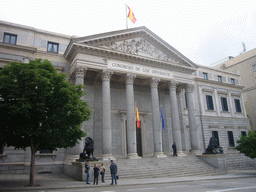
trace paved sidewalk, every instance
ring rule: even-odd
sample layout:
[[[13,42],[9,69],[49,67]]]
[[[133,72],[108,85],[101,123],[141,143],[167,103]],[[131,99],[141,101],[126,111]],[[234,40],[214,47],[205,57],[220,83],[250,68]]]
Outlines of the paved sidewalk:
[[[111,180],[106,180],[106,183],[99,182],[99,186],[92,185],[92,182],[89,186],[84,182],[78,181],[63,174],[37,174],[35,177],[35,183],[40,186],[32,187],[28,187],[29,179],[29,174],[0,174],[0,191],[17,191],[36,190],[40,191],[52,189],[61,189],[84,188],[89,188],[103,186],[109,186]],[[123,179],[121,177],[118,181],[118,185],[133,185],[161,183],[169,183],[189,181],[208,180],[230,179],[250,177],[256,177],[256,170],[231,170],[228,174],[224,175],[206,176],[200,176],[178,177],[174,178],[168,177],[150,178],[138,179]]]

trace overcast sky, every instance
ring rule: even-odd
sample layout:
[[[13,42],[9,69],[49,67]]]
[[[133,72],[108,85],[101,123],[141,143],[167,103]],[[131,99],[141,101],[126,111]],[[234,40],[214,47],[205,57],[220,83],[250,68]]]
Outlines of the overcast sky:
[[[125,3],[132,9],[137,20],[136,25],[128,21],[129,28],[144,26],[160,37],[192,61],[197,64],[205,65],[209,66],[213,63],[231,56],[237,56],[243,51],[242,42],[244,42],[246,47],[246,52],[256,47],[256,4],[255,0],[125,0],[59,0],[0,0],[0,20],[6,21],[29,26],[45,30],[68,35],[84,36],[124,29],[126,28],[126,14]]]

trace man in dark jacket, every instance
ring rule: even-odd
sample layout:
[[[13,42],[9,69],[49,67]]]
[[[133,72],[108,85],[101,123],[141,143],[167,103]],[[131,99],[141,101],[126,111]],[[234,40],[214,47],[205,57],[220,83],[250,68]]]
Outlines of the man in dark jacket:
[[[112,161],[114,160],[109,161],[111,162],[110,169],[110,170],[112,181],[111,185],[115,184],[114,183],[114,179],[115,181],[116,186],[117,184],[117,180],[116,176],[117,172],[117,165]]]
[[[177,152],[176,143],[174,142],[172,146],[173,152],[173,156],[177,156]]]
[[[87,160],[87,162],[85,164],[85,171],[87,174],[86,180],[86,184],[91,184],[89,183],[90,175],[90,167],[91,165],[89,160]]]

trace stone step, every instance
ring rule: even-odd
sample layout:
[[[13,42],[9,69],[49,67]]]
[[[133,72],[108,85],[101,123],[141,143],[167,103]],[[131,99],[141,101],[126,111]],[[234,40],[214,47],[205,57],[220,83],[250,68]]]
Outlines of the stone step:
[[[191,155],[192,156],[180,157],[170,157],[159,159],[155,158],[151,158],[131,159],[133,160],[127,159],[120,159],[114,160],[118,167],[118,175],[122,178],[139,178],[162,177],[170,177],[193,176],[200,176],[218,175],[224,173],[219,171],[212,166],[201,160]],[[106,179],[110,179],[110,175],[109,172],[105,175]],[[106,160],[105,165],[107,165],[110,163]]]

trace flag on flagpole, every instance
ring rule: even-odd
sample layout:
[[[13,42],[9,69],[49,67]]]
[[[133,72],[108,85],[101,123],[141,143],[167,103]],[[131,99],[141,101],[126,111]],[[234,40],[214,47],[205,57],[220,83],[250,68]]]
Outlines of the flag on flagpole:
[[[132,23],[136,24],[135,23],[137,20],[135,17],[133,12],[132,9],[131,9],[127,6],[129,10],[128,16],[127,16],[132,22]]]
[[[139,111],[138,113],[137,103],[136,106],[136,117],[137,127],[140,128],[141,128],[139,117]]]
[[[165,130],[165,126],[164,117],[162,109],[162,105],[161,108],[161,112],[162,124],[163,130]]]

